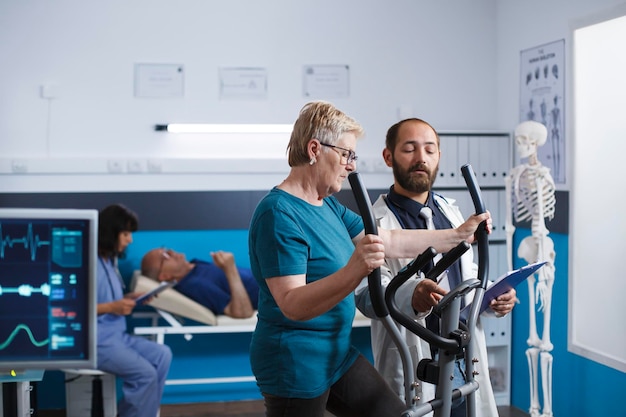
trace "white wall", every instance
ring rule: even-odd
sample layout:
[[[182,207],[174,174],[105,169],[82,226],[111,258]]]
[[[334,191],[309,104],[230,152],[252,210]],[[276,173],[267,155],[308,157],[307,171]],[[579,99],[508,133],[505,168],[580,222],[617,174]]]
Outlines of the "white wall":
[[[513,130],[519,123],[520,71],[520,52],[524,50],[565,38],[566,70],[566,111],[570,112],[571,94],[571,34],[573,23],[625,3],[621,0],[531,0],[522,2],[511,0],[498,0],[497,5],[497,101],[498,123],[497,128],[502,129]],[[570,135],[570,113],[566,117],[566,138]]]
[[[111,0],[104,2],[77,0],[0,1],[0,56],[4,57],[0,74],[0,191],[158,189],[268,188],[288,170],[271,160],[259,170],[274,171],[265,175],[249,175],[242,181],[216,175],[209,159],[216,147],[227,146],[227,139],[176,138],[153,131],[153,124],[173,121],[223,123],[292,123],[306,99],[302,93],[302,66],[314,64],[346,64],[350,66],[350,98],[330,100],[365,125],[367,136],[357,149],[365,163],[379,160],[387,127],[403,116],[416,115],[427,119],[441,130],[492,130],[497,126],[496,77],[496,0],[481,0],[472,2],[395,0],[390,1],[362,0],[299,2],[287,0],[250,1],[162,0]],[[133,98],[133,68],[135,63],[172,63],[185,65],[185,97],[174,99]],[[269,90],[266,100],[220,100],[218,96],[218,68],[222,66],[264,67],[268,70]],[[138,161],[147,169],[148,160],[165,161],[161,174],[108,175],[107,160]],[[58,99],[40,98],[41,85],[56,85]],[[187,158],[196,157],[194,172],[189,173],[185,163],[168,158]],[[246,167],[228,165],[222,172],[246,172]],[[50,171],[70,173],[66,176],[47,176]]]

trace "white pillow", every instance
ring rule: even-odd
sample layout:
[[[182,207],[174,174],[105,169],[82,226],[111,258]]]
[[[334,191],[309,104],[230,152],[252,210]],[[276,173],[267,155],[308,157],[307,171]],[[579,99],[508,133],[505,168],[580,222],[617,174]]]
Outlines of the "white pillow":
[[[177,291],[173,288],[167,288],[151,300],[147,305],[178,315],[189,318],[208,325],[217,325],[217,319],[215,315],[212,311]],[[144,276],[139,271],[135,271],[130,284],[130,290],[134,292],[147,292],[157,287],[159,282]]]

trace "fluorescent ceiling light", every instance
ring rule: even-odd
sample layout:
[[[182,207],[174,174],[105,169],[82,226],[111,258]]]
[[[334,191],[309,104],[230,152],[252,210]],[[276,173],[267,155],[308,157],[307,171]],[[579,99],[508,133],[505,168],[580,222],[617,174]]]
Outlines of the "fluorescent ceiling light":
[[[167,124],[155,125],[155,131],[166,131],[170,133],[291,133],[293,129],[293,124],[181,124],[178,123],[174,124]]]

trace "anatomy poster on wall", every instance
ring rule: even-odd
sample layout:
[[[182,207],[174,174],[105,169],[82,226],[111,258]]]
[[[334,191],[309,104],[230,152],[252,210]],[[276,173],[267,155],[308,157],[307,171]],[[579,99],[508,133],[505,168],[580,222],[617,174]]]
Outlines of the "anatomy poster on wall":
[[[565,111],[564,107],[565,83],[564,71],[565,65],[564,49],[565,41],[561,40],[521,51],[520,92],[520,121],[534,120],[545,125],[548,132],[548,137],[546,143],[538,149],[538,157],[542,164],[549,168],[556,184],[566,184],[565,125]]]

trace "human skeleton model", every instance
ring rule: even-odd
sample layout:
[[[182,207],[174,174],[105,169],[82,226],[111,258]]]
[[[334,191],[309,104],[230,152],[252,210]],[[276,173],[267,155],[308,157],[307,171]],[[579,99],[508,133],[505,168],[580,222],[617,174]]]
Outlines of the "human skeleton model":
[[[548,236],[549,232],[544,222],[554,217],[556,201],[555,196],[555,185],[549,169],[541,164],[537,158],[537,148],[547,141],[547,129],[543,124],[533,121],[527,121],[519,124],[515,131],[516,147],[521,158],[528,158],[528,162],[514,167],[505,181],[507,197],[507,209],[506,222],[508,267],[512,270],[512,240],[515,229],[512,220],[513,214],[516,221],[531,221],[531,235],[522,240],[518,249],[518,256],[530,263],[542,261],[548,262],[537,273],[537,285],[535,289],[535,276],[528,278],[530,323],[529,336],[527,342],[529,347],[526,351],[529,366],[530,386],[530,417],[552,417],[552,352],[553,346],[550,340],[550,322],[551,302],[555,268],[554,264],[555,256],[553,241]],[[544,405],[541,415],[538,394],[538,366],[539,358],[541,364],[542,386]],[[538,311],[543,311],[543,336],[538,338],[535,307],[539,303]]]

